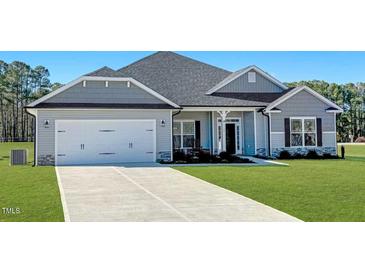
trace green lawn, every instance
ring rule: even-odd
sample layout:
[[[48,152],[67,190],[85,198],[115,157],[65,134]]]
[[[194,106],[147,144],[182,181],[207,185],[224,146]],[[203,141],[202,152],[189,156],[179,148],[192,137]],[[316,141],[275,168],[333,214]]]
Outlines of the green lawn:
[[[0,221],[64,221],[63,213],[55,171],[54,167],[32,167],[33,153],[33,143],[0,143]],[[29,162],[27,166],[9,166],[9,154],[11,148],[26,148],[29,152],[28,158]],[[4,213],[4,208],[13,208],[13,213],[8,214]]]
[[[220,166],[198,167],[177,167],[176,169],[251,198],[292,215],[306,221],[365,221],[365,145],[360,146],[348,145],[346,149],[346,160],[289,160],[283,161],[291,166],[246,167],[238,166],[224,167]]]

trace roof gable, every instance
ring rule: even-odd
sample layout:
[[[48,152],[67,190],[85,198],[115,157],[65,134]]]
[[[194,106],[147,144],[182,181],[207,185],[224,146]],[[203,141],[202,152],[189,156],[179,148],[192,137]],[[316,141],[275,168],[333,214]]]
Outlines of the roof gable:
[[[226,87],[230,85],[240,78],[241,77],[245,75],[249,72],[253,71],[260,75],[260,76],[273,84],[273,87],[277,87],[281,89],[275,89],[272,91],[280,92],[280,91],[288,89],[288,87],[286,86],[278,80],[273,77],[256,66],[253,65],[237,71],[229,75],[219,83],[210,89],[207,93],[207,94],[211,94],[215,92],[220,92]],[[249,86],[253,86],[246,83],[248,89],[249,89]],[[246,92],[250,90],[248,90],[243,90],[241,91]],[[264,92],[268,92],[266,91],[264,90]]]
[[[107,82],[111,81],[120,82],[129,82],[133,85],[146,92],[165,103],[171,106],[176,108],[180,108],[178,105],[146,86],[134,79],[129,77],[109,77],[89,76],[83,76],[50,93],[31,103],[26,107],[37,107],[37,105],[51,99],[75,86],[80,84],[85,81],[102,81]]]
[[[270,112],[273,109],[281,104],[294,96],[300,92],[306,92],[310,94],[318,99],[330,107],[336,109],[338,113],[343,111],[340,107],[312,89],[306,86],[300,86],[293,89],[286,93],[282,96],[277,99],[270,104],[269,104],[265,110],[266,112]]]

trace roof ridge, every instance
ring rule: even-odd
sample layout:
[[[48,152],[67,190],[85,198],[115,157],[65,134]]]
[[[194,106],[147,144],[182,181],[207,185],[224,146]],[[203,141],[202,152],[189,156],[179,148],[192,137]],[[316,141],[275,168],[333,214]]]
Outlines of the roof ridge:
[[[146,56],[131,63],[127,65],[116,70],[116,72],[120,72],[123,69],[127,68],[140,62],[145,60],[146,59],[158,54],[164,51],[157,51],[157,52],[150,54]]]
[[[211,68],[218,69],[224,72],[228,73],[232,73],[232,71],[229,71],[225,69],[209,64],[192,58],[172,51],[158,51],[154,53],[144,57],[132,63],[117,70],[115,71],[119,72],[131,66],[141,62],[151,57],[159,54],[166,53],[172,54],[181,58],[187,59],[194,62],[194,63],[198,63],[209,67]]]
[[[106,69],[112,70],[114,72],[118,72],[116,71],[111,68],[107,66],[104,66],[94,71],[90,72],[84,75],[88,75],[93,74]]]

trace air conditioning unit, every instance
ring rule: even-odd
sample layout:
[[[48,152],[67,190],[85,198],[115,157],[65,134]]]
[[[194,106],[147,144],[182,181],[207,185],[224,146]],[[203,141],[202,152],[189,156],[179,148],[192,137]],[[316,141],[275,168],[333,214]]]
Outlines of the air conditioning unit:
[[[26,165],[27,163],[27,157],[28,151],[25,149],[12,149],[11,151],[10,160],[10,164],[13,165]]]

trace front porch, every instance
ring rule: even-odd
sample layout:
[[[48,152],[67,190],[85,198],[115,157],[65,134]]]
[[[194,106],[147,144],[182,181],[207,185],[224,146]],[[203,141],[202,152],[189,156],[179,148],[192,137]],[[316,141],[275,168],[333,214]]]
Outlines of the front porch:
[[[181,112],[173,114],[173,147],[175,151],[178,150],[188,152],[195,149],[201,149],[206,150],[215,155],[225,152],[230,154],[247,156],[260,155],[267,155],[267,122],[266,117],[259,112],[257,108],[209,108],[205,109],[199,108],[185,108]]]

